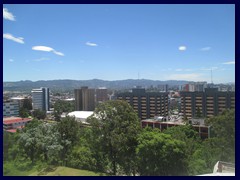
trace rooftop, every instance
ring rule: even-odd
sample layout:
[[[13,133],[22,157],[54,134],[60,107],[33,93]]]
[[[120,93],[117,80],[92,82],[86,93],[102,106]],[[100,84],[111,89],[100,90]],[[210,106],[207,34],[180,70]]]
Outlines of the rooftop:
[[[32,120],[31,118],[27,118],[13,117],[5,117],[7,118],[3,118],[3,124],[11,124],[21,122],[26,122]]]

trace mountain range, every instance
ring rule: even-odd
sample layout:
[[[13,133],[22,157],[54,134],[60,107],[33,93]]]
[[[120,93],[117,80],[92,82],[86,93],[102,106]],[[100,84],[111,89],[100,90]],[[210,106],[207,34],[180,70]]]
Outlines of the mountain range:
[[[134,87],[134,86],[151,87],[151,86],[155,87],[159,85],[169,84],[168,85],[169,87],[182,85],[190,82],[188,81],[179,81],[175,80],[163,81],[158,80],[138,79],[117,80],[113,81],[102,80],[98,79],[86,80],[71,80],[68,79],[64,80],[49,80],[31,81],[29,80],[13,82],[3,82],[3,90],[6,91],[29,91],[29,92],[34,88],[47,87],[51,89],[49,90],[60,90],[58,91],[72,90],[77,88],[81,88],[81,86],[87,86],[90,88],[94,88],[105,87],[109,89],[130,89]]]

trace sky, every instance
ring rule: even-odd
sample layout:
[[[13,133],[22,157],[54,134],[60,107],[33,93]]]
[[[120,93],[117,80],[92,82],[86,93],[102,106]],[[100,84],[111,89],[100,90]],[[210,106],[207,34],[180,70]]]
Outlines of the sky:
[[[134,79],[171,80],[206,81],[211,83],[211,70],[213,83],[222,83],[235,82],[235,4],[177,5],[167,4],[149,5],[109,5],[105,4],[91,5],[76,4],[72,5],[51,5],[3,4],[3,81],[38,80],[51,80],[62,79],[85,80],[93,79],[114,80]]]

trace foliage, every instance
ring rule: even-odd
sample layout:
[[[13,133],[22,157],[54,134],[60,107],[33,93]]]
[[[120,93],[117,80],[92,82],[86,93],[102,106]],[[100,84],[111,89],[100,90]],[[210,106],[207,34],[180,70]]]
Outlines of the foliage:
[[[29,111],[32,110],[32,101],[29,99],[25,98],[23,101],[23,108]]]
[[[56,101],[53,107],[54,107],[54,116],[56,121],[60,121],[61,115],[64,112],[68,113],[69,112],[74,111],[74,103],[72,102],[65,101],[61,100],[57,100],[59,101]]]
[[[136,158],[135,153],[135,149],[137,145],[137,140],[136,138],[140,130],[140,123],[138,119],[137,115],[132,108],[127,102],[123,101],[115,100],[117,101],[108,101],[101,104],[97,107],[93,115],[89,119],[89,121],[93,127],[94,134],[101,151],[106,154],[109,162],[111,172],[115,175],[121,171],[126,174],[135,174],[136,168],[135,162]]]
[[[161,176],[178,175],[187,175],[186,160],[186,154],[185,150],[187,145],[182,141],[174,139],[168,134],[161,133],[157,128],[152,131],[143,131],[138,137],[138,145],[136,149],[138,160],[139,167],[138,170],[140,175],[150,176],[157,175]]]
[[[64,166],[67,161],[67,155],[72,147],[77,144],[78,139],[78,135],[79,125],[77,121],[76,121],[74,117],[70,117],[68,116],[64,118],[57,124],[57,130],[60,136],[61,142],[61,146],[63,147],[61,151],[61,158],[64,164]]]
[[[26,109],[22,107],[19,109],[19,116],[23,118],[25,118],[29,117],[29,111]]]
[[[38,109],[37,109],[33,111],[33,117],[39,119],[37,120],[44,119],[46,118],[46,112]]]
[[[217,139],[215,146],[216,146],[221,149],[222,153],[221,154],[220,160],[230,162],[235,162],[235,110],[233,109],[229,110],[225,110],[221,115],[209,118],[206,122],[207,124],[211,126],[210,135],[212,137]]]

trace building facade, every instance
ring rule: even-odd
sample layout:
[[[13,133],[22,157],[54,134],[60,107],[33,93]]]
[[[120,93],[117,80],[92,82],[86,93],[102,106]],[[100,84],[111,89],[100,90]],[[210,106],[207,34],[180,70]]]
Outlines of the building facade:
[[[39,109],[40,110],[45,111],[49,111],[50,107],[49,92],[49,88],[42,87],[39,89],[34,89],[31,91],[32,95],[33,110]]]
[[[19,116],[19,103],[15,101],[6,101],[8,102],[3,102],[3,117],[18,116]]]
[[[153,128],[157,128],[161,130],[159,131],[162,131],[168,128],[176,126],[183,126],[185,125],[181,123],[171,122],[163,122],[156,120],[149,119],[145,120],[142,120],[141,123],[142,128],[149,127]],[[203,139],[209,138],[210,136],[210,126],[200,125],[192,125],[192,128],[198,132],[200,137]]]
[[[88,87],[81,87],[81,89],[76,89],[74,90],[75,100],[75,110],[78,111],[93,111],[95,108],[95,89],[88,89]]]
[[[96,89],[96,103],[99,103],[107,101],[108,99],[107,89],[105,88],[100,88]]]
[[[205,92],[181,92],[181,112],[188,118],[193,118],[197,116],[198,111],[200,111],[201,116],[206,117],[210,117],[215,116],[222,113],[225,109],[230,109],[235,108],[235,92],[220,92],[216,90],[218,89],[212,88],[207,88],[206,87]]]
[[[11,132],[16,132],[17,129],[23,129],[21,128],[25,127],[26,123],[30,122],[33,119],[29,118],[25,118],[13,117],[9,117],[7,118],[3,118],[3,130]]]
[[[168,93],[164,92],[146,92],[145,89],[137,88],[132,90],[132,92],[121,93],[116,95],[118,100],[124,100],[128,102],[133,108],[137,113],[139,118],[142,119],[152,118],[156,116],[168,116]]]

